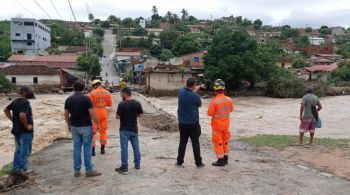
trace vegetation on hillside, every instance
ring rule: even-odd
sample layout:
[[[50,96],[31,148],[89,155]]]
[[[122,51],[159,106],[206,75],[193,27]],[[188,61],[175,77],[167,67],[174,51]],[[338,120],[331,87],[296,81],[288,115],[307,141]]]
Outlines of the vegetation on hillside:
[[[0,21],[0,61],[3,61],[7,59],[11,54],[11,50],[10,33],[10,21]]]
[[[0,92],[8,92],[14,89],[15,89],[15,87],[11,82],[11,81],[7,79],[4,75],[0,73]]]

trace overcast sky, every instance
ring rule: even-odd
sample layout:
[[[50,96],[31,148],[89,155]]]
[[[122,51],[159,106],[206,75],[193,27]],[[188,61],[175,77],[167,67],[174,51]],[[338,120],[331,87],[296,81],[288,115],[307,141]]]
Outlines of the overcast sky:
[[[137,17],[142,16],[148,19],[151,15],[151,7],[156,4],[160,14],[163,15],[169,10],[180,15],[180,11],[183,7],[192,15],[198,18],[204,19],[217,18],[232,15],[236,16],[240,15],[253,20],[259,18],[266,24],[278,25],[287,24],[296,27],[303,27],[307,26],[318,27],[321,25],[350,27],[350,1],[348,0],[70,0],[77,20],[82,21],[87,21],[87,10],[85,4],[86,1],[96,18],[105,19],[111,14],[121,17]],[[64,20],[74,20],[69,7],[68,0],[52,0],[59,13],[59,15],[55,10],[50,0],[36,0],[48,14],[48,15],[35,4],[34,0],[1,0],[2,4],[0,7],[0,20],[9,19],[16,16],[29,17],[34,17],[38,19],[47,18],[51,17],[56,19],[60,19],[60,14]]]

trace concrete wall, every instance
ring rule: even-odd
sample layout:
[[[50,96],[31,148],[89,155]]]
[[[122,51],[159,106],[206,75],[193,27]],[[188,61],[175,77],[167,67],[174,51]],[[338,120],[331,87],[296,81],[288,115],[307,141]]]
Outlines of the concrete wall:
[[[155,96],[177,95],[177,92],[180,88],[185,86],[186,84],[187,79],[193,77],[193,75],[191,74],[171,73],[160,73],[152,72],[154,73],[147,74],[146,82],[146,86],[148,87],[150,95]]]
[[[38,78],[38,82],[37,84],[59,85],[60,85],[60,76],[58,75],[5,75],[7,79],[11,81],[12,83],[12,77],[15,77],[16,79],[16,85],[34,85],[33,78],[36,77]]]

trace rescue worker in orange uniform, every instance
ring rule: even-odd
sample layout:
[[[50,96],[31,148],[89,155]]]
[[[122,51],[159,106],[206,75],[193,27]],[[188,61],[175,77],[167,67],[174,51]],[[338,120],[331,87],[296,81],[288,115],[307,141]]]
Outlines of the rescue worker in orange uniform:
[[[231,138],[229,127],[230,129],[230,114],[234,109],[234,103],[232,99],[224,94],[225,86],[225,82],[218,78],[214,83],[214,88],[216,96],[210,103],[208,111],[208,115],[212,117],[211,121],[212,131],[212,140],[214,147],[214,149],[218,159],[216,162],[212,163],[213,166],[224,166],[228,164],[229,146],[230,136]]]
[[[98,132],[95,122],[93,125],[94,132],[93,141],[92,155],[95,156],[95,152],[96,138],[98,133],[99,133],[100,134],[101,154],[105,154],[105,147],[107,143],[107,111],[106,107],[111,107],[112,105],[112,98],[110,93],[101,86],[101,81],[99,80],[94,80],[92,83],[94,90],[90,92],[90,98],[94,108],[94,110],[96,114],[100,124],[100,131]]]

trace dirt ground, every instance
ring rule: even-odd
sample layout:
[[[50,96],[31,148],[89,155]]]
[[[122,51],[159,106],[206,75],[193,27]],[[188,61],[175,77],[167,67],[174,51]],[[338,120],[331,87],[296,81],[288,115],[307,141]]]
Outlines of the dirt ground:
[[[313,148],[297,147],[290,147],[282,151],[277,151],[277,154],[289,161],[295,164],[300,164],[309,167],[315,168],[315,169],[334,174],[340,177],[345,178],[350,181],[350,148],[344,149],[332,149],[321,146],[314,146]]]
[[[204,124],[201,139],[201,145],[203,161],[207,166],[199,170],[194,166],[191,144],[188,145],[184,168],[178,168],[174,166],[176,159],[179,136],[177,132],[170,132],[166,130],[174,131],[176,126],[172,117],[166,117],[162,112],[150,106],[140,98],[136,97],[144,105],[145,115],[140,120],[140,141],[142,156],[142,169],[137,171],[132,168],[132,152],[129,156],[130,170],[129,175],[119,175],[114,170],[120,163],[118,127],[119,122],[114,119],[115,106],[110,110],[109,125],[109,141],[106,155],[97,154],[94,158],[95,168],[104,173],[101,177],[93,178],[74,178],[72,170],[72,141],[59,141],[32,156],[31,161],[31,167],[37,175],[34,182],[14,191],[8,194],[39,194],[43,193],[54,194],[165,194],[215,194],[219,193],[234,194],[346,194],[350,192],[350,181],[327,173],[328,169],[323,168],[304,161],[309,151],[316,153],[308,159],[321,157],[320,153],[327,157],[327,150],[322,150],[318,148],[289,148],[283,151],[259,150],[235,141],[231,142],[232,151],[229,165],[222,168],[213,167],[209,164],[215,159],[210,140],[210,133]],[[114,97],[115,104],[121,99],[117,93]],[[61,123],[60,130],[65,132],[65,126]],[[60,118],[57,113],[62,114],[57,110],[56,116]],[[40,119],[45,117],[36,115]],[[348,153],[343,156],[349,158]],[[349,169],[343,165],[342,169]],[[336,171],[329,169],[330,173]],[[155,123],[149,123],[150,119]],[[346,165],[349,161],[343,161]],[[333,156],[333,152],[328,155]],[[339,152],[339,156],[344,155]]]

